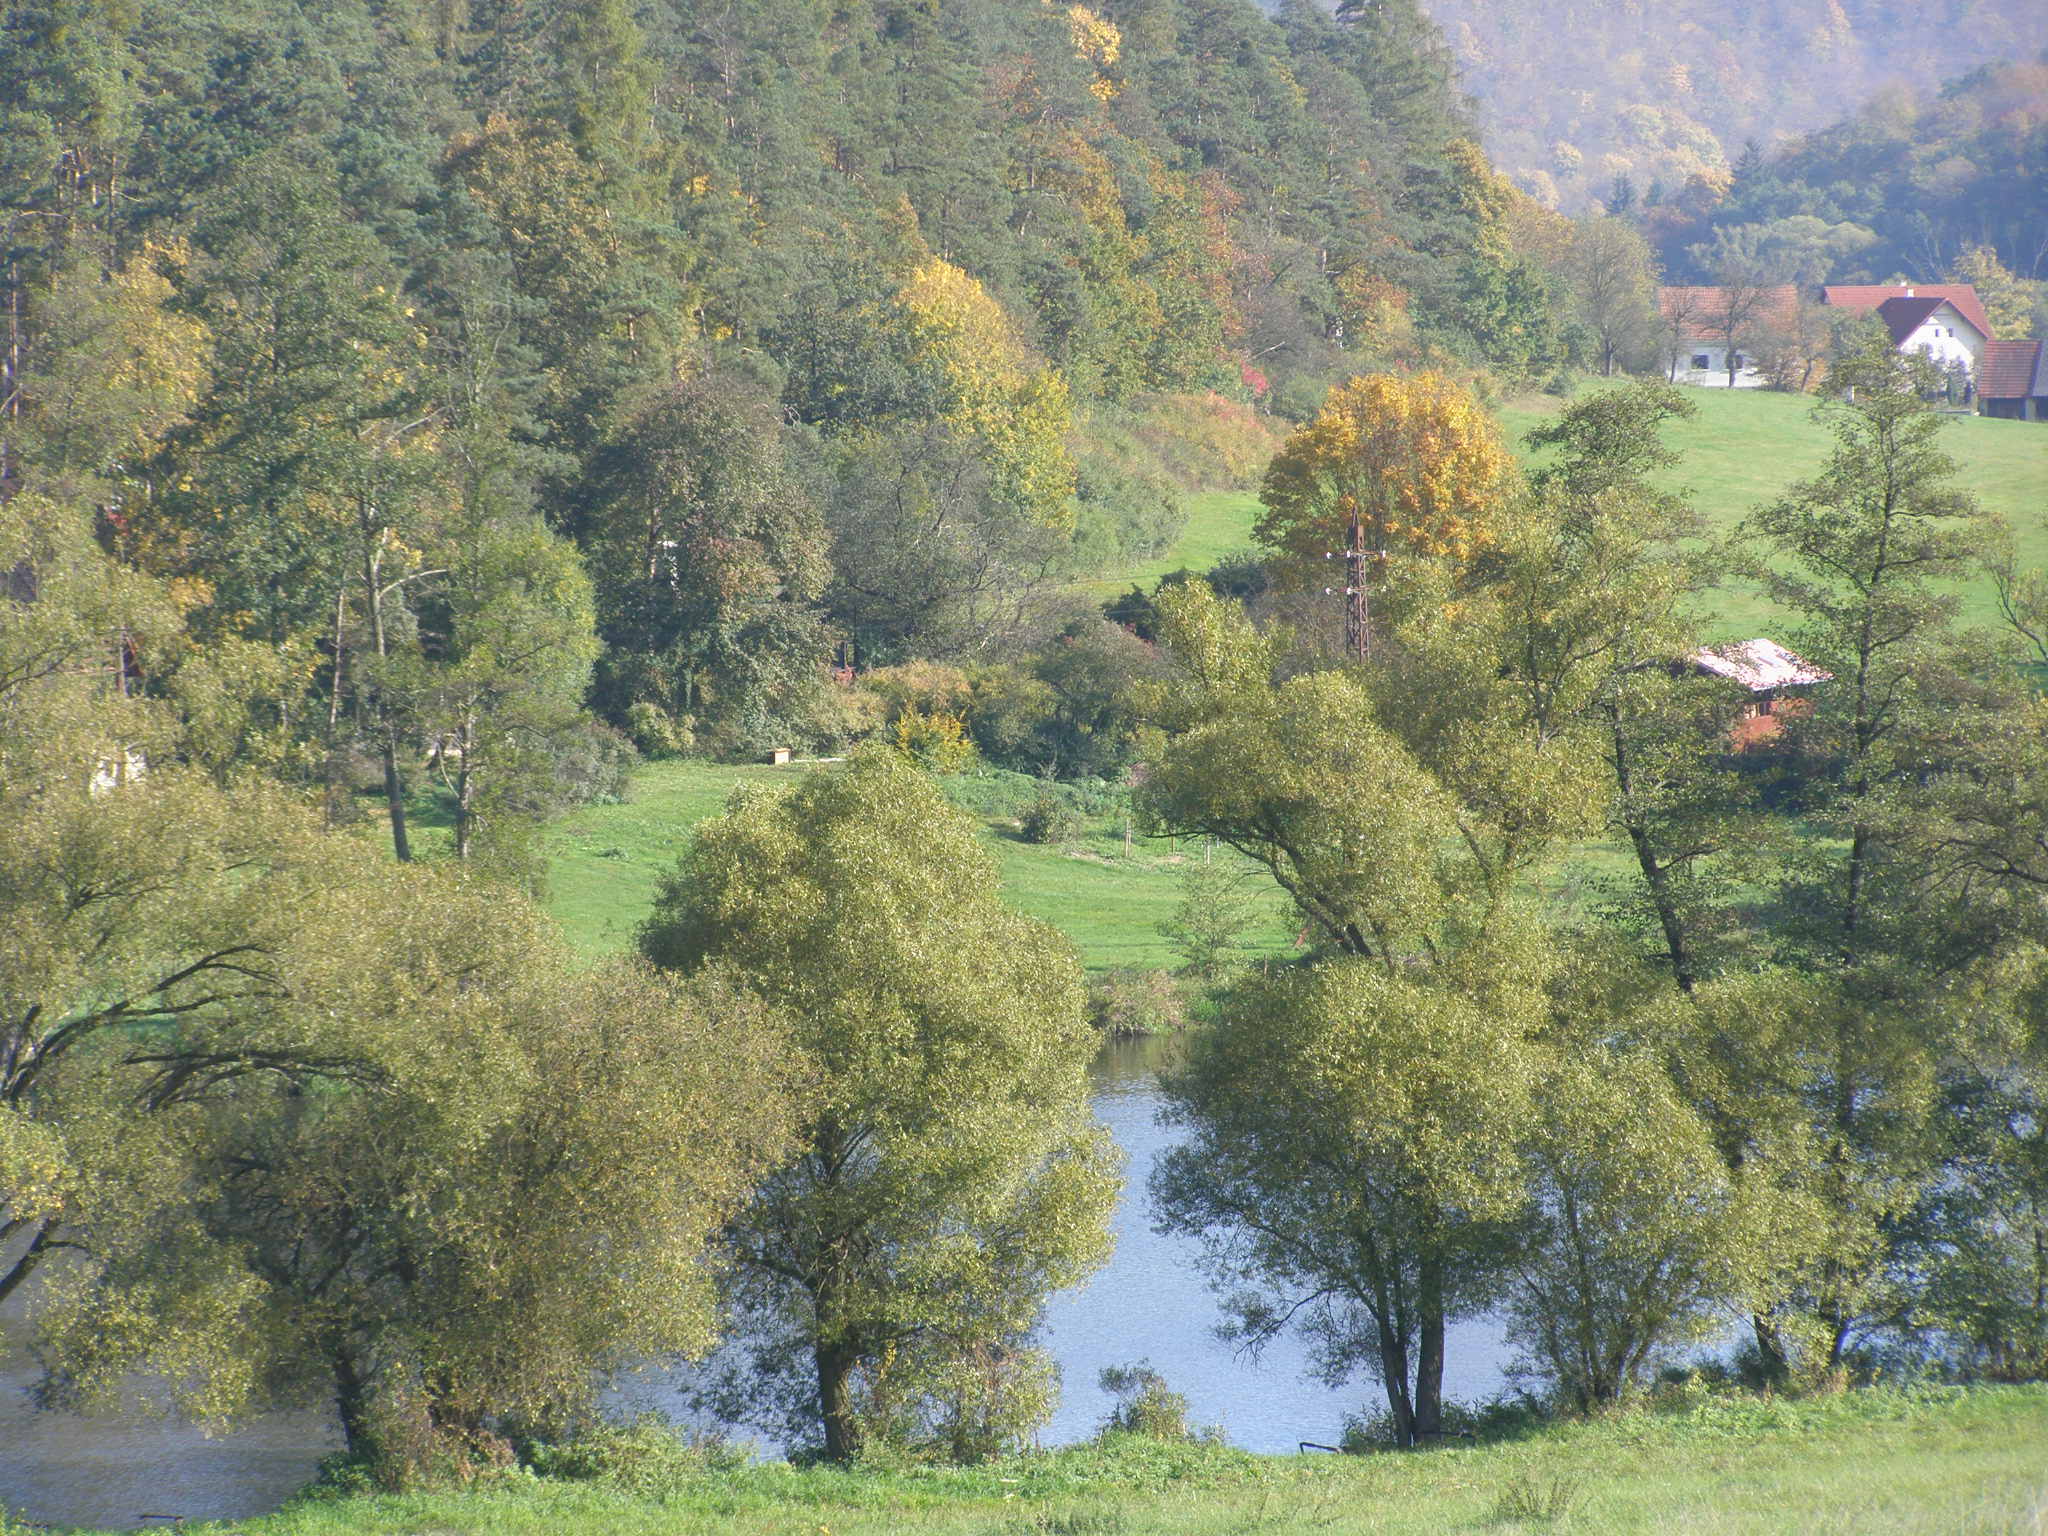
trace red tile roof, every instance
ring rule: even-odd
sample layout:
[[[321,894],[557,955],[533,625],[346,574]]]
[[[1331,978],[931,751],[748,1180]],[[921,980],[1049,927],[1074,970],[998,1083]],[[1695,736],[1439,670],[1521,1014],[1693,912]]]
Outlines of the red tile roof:
[[[1667,320],[1680,320],[1681,340],[1696,342],[1726,340],[1720,322],[1727,312],[1727,289],[1711,286],[1682,286],[1659,288],[1659,310]],[[1752,310],[1748,326],[1789,326],[1797,319],[1798,291],[1790,284],[1764,289]],[[1739,326],[1737,342],[1744,340]]]
[[[1992,340],[1988,343],[1978,372],[1978,394],[1984,399],[2026,399],[2033,390],[2036,369],[2043,343],[2039,340],[2005,341]]]
[[[1972,284],[1930,284],[1864,285],[1825,285],[1822,290],[1822,302],[1827,305],[1874,311],[1888,300],[1911,297],[1945,299],[1955,307],[1959,315],[1988,339],[1993,335],[1991,324]]]

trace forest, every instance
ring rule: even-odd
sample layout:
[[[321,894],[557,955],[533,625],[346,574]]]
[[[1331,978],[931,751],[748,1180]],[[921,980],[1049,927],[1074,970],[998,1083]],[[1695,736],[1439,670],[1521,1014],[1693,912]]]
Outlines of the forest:
[[[1107,5],[519,0],[17,0],[0,26],[0,825],[0,1294],[49,1410],[106,1408],[148,1379],[165,1407],[217,1424],[297,1401],[332,1407],[342,1490],[613,1473],[644,1444],[602,1418],[605,1383],[640,1361],[706,1359],[704,1411],[830,1466],[977,1465],[1029,1446],[1060,1386],[1037,1340],[1047,1301],[1105,1264],[1123,1159],[1088,1107],[1105,997],[1064,934],[1006,902],[987,837],[950,795],[977,771],[1035,778],[1016,836],[1059,844],[1083,797],[1202,854],[1175,934],[1186,1056],[1164,1087],[1181,1139],[1147,1190],[1159,1223],[1196,1241],[1245,1347],[1294,1329],[1329,1379],[1377,1384],[1353,1449],[1433,1446],[1466,1424],[1443,1384],[1458,1323],[1504,1318],[1532,1421],[1597,1417],[1665,1389],[1802,1399],[1881,1379],[2017,1384],[2048,1378],[2048,734],[2048,579],[1972,496],[1928,367],[1871,325],[1835,334],[1813,416],[1828,460],[1721,530],[1666,484],[1685,393],[1616,376],[1653,357],[1657,248],[1802,251],[1785,221],[1858,226],[1866,259],[1976,261],[1990,297],[2031,314],[2040,66],[1992,67],[1946,91],[1895,183],[1854,172],[1906,132],[1894,101],[1742,168],[1681,228],[1660,197],[1566,219],[1488,162],[1438,30],[1416,5],[1153,0]],[[544,911],[551,819],[628,796],[641,763],[811,758],[688,831],[616,954],[579,952]],[[1723,585],[1759,590],[1819,685],[1743,751],[1744,691],[1695,665]],[[1259,493],[1246,547],[1117,594],[1122,574],[1173,547],[1196,491]],[[1134,1367],[1113,1430],[1186,1441],[1170,1384]],[[1245,890],[1289,913],[1291,952],[1244,964],[1228,926]],[[1547,402],[1522,443],[1493,409],[1515,393]]]
[[[1548,205],[1572,213],[1608,198],[1615,178],[1626,176],[1641,192],[1673,197],[1693,179],[1725,179],[1752,143],[1767,154],[1796,138],[1822,132],[1876,100],[1896,127],[1909,127],[1913,100],[1981,68],[2037,59],[2048,40],[2048,26],[2035,7],[2009,0],[1949,0],[1909,6],[1890,0],[1792,0],[1788,3],[1545,3],[1480,4],[1467,0],[1430,0],[1425,9],[1444,31],[1462,82],[1477,100],[1488,152],[1499,169]]]

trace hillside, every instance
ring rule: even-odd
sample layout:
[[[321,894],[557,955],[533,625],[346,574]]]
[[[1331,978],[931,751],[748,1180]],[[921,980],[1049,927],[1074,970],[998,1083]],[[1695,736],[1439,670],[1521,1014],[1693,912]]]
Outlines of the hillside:
[[[1725,178],[1750,139],[1766,147],[1849,115],[1878,91],[1894,84],[1928,88],[1989,61],[2027,59],[2048,45],[2048,11],[2026,0],[1939,0],[1920,6],[1889,0],[1789,0],[1785,3],[1714,4],[1685,0],[1646,5],[1627,0],[1430,0],[1426,9],[1445,32],[1463,84],[1479,101],[1484,142],[1496,165],[1540,199],[1573,212],[1606,195],[1617,176],[1629,176],[1639,190],[1675,193],[1692,177]]]
[[[1685,493],[1715,534],[1729,534],[1749,512],[1822,467],[1832,441],[1812,415],[1814,398],[1771,391],[1686,390],[1697,416],[1668,428],[1667,439],[1681,460],[1661,476],[1665,488]],[[2048,567],[2048,438],[2021,424],[1957,414],[1943,424],[1944,449],[1958,462],[1960,483],[2016,530],[2023,556],[2033,565]],[[1091,590],[1114,592],[1179,569],[1205,570],[1221,555],[1247,547],[1260,510],[1256,494],[1217,493],[1198,498],[1187,530],[1165,554],[1094,582]],[[1765,597],[1746,586],[1732,585],[1714,595],[1711,638],[1735,638],[1770,631],[1777,622]],[[1565,402],[1552,395],[1525,395],[1507,402],[1496,413],[1510,444],[1526,463],[1532,458],[1522,440],[1530,429],[1559,410]],[[1979,582],[1970,587],[1965,617],[1971,622],[1990,623],[1997,618],[1989,585]]]

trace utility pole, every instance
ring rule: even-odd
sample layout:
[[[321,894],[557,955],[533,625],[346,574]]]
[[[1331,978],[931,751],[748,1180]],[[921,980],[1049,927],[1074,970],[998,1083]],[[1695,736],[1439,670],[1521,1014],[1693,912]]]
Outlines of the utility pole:
[[[1370,660],[1371,646],[1370,613],[1363,525],[1356,497],[1347,497],[1348,515],[1346,559],[1346,608],[1345,643],[1347,654],[1362,663]]]

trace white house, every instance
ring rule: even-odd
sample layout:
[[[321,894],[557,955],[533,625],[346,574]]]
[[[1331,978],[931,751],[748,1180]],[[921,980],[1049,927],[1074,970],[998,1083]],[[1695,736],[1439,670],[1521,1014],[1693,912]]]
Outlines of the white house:
[[[1909,296],[1887,300],[1876,312],[1889,328],[1895,346],[1901,353],[1921,352],[1946,372],[1959,370],[1965,378],[1975,381],[1989,337],[1969,321],[1951,301],[1935,297]]]
[[[1739,290],[1708,286],[1665,287],[1658,291],[1669,376],[1672,383],[1718,387],[1759,388],[1771,382],[1756,353],[1756,339],[1774,330],[1790,329],[1797,320],[1798,295],[1790,284]],[[1730,334],[1733,338],[1734,368],[1730,368]]]
[[[1940,368],[1959,371],[1973,382],[1977,380],[1992,336],[1991,324],[1973,286],[1968,284],[1828,285],[1822,288],[1823,304],[1875,314],[1885,322],[1899,351],[1922,351]]]

